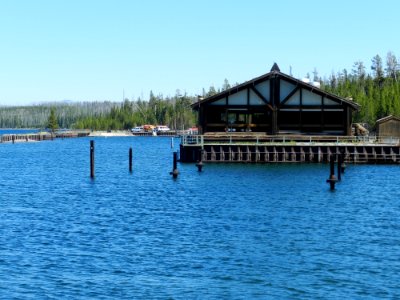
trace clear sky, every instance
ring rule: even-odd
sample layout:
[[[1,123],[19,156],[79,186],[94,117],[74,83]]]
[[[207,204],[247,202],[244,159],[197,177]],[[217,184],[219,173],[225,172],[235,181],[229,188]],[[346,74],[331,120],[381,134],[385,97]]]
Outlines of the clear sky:
[[[166,96],[175,94],[177,89],[190,95],[200,94],[204,87],[207,91],[210,86],[221,87],[225,78],[231,83],[241,83],[268,72],[275,61],[283,72],[289,74],[291,65],[293,76],[300,78],[316,69],[322,78],[345,68],[350,71],[355,61],[362,60],[369,71],[372,57],[379,54],[384,60],[388,51],[392,51],[399,58],[400,0],[360,0],[298,1],[280,0],[276,1],[258,0],[236,1],[220,0],[183,1],[87,0],[0,0],[0,105],[28,104],[41,102],[69,100],[78,101],[121,101],[124,95],[131,100],[140,97],[148,99],[149,91]]]

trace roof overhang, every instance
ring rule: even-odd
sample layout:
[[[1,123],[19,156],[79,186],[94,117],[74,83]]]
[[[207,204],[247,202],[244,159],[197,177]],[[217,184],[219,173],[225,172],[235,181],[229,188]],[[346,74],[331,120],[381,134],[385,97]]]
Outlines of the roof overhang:
[[[329,98],[335,101],[343,103],[348,106],[355,111],[359,111],[361,106],[351,100],[344,98],[338,96],[331,93],[325,91],[311,84],[302,81],[279,71],[279,68],[273,67],[270,72],[261,76],[257,77],[224,91],[199,101],[191,105],[192,109],[197,110],[204,104],[210,103],[216,100],[223,98],[241,91],[242,90],[249,88],[263,81],[265,81],[271,78],[276,77],[284,78],[285,80],[290,82],[300,87],[309,91]]]

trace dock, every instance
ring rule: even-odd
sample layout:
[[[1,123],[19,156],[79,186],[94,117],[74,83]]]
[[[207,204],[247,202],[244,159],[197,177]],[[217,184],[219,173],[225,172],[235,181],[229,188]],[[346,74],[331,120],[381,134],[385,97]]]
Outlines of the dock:
[[[62,138],[60,139],[69,138],[85,137],[89,135],[90,131],[61,131],[56,133],[42,132],[33,133],[19,134],[6,134],[0,135],[0,143],[6,143],[29,142],[35,142],[48,140],[52,140],[56,138]]]
[[[157,132],[155,135],[154,133],[150,131],[136,132],[132,132],[132,135],[135,136],[154,136],[173,137],[182,135],[182,131],[176,130],[171,130],[169,131],[163,131]]]
[[[180,152],[180,162],[196,162],[200,160],[204,162],[219,163],[325,163],[330,161],[331,155],[337,155],[342,154],[346,163],[367,164],[400,164],[400,149],[399,138],[382,137],[354,136],[320,136],[288,135],[273,136],[269,135],[242,133],[230,134],[194,135],[186,135],[181,137]]]

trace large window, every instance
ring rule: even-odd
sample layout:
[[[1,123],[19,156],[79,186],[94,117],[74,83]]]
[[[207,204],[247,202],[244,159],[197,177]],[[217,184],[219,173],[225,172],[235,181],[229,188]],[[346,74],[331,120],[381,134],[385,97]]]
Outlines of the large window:
[[[324,123],[327,125],[342,125],[343,123],[343,112],[341,111],[324,111]]]
[[[322,113],[319,109],[319,111],[308,111],[306,110],[301,112],[301,118],[303,126],[315,127],[319,127],[319,129],[322,125]]]
[[[221,109],[212,109],[214,110],[209,110],[207,113],[207,123],[225,123],[226,121],[226,115],[225,110]]]
[[[269,113],[253,113],[251,123],[256,124],[269,124]]]
[[[248,118],[248,114],[241,112],[229,112],[228,115],[228,124],[237,124],[235,125],[243,124],[247,124]]]
[[[279,126],[283,128],[290,128],[294,126],[298,128],[299,128],[300,122],[300,115],[299,111],[279,111],[278,116],[278,118]]]

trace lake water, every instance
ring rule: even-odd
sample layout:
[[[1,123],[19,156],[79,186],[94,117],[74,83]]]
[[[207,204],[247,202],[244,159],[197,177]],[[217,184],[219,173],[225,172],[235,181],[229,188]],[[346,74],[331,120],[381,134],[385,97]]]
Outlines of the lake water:
[[[69,139],[32,143],[0,144],[0,298],[5,299],[269,299],[300,298],[349,299],[400,298],[400,193],[399,188],[400,166],[349,165],[335,191],[330,191],[327,181],[330,166],[323,164],[278,164],[262,165],[240,164],[207,164],[200,174],[193,164],[177,164],[181,175],[174,181],[169,173],[172,169],[172,151],[169,138],[126,137],[122,138],[95,138],[96,179],[89,179],[89,138]],[[128,171],[128,148],[133,147],[133,174]],[[175,138],[175,150],[179,142]]]
[[[0,135],[15,134],[25,134],[36,133],[40,131],[39,129],[0,129]]]

